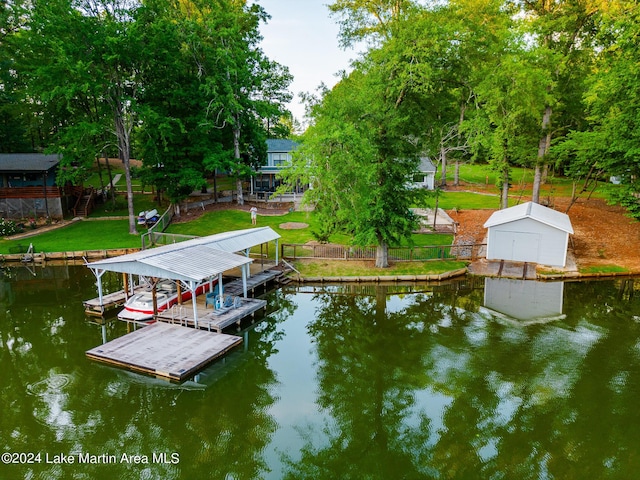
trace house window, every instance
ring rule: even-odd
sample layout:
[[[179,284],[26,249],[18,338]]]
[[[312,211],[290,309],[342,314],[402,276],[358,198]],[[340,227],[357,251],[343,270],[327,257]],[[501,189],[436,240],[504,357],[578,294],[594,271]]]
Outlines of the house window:
[[[289,155],[286,153],[274,153],[270,155],[272,155],[272,159],[273,165],[277,167],[281,167],[289,163]]]
[[[268,191],[270,187],[269,182],[269,177],[267,176],[260,176],[255,178],[255,187],[256,191]]]

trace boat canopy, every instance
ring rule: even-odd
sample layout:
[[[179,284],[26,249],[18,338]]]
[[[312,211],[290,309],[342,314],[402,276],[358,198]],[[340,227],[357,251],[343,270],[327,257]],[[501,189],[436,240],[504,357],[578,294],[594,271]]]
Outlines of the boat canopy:
[[[92,262],[87,264],[97,278],[98,293],[100,305],[103,303],[102,276],[105,272],[110,271],[139,276],[161,278],[184,282],[194,296],[198,285],[217,277],[222,295],[222,273],[239,267],[242,273],[244,298],[247,296],[247,278],[250,274],[249,266],[253,261],[249,256],[249,248],[274,240],[276,244],[276,263],[278,263],[278,254],[277,243],[280,236],[268,226],[243,230],[233,231],[193,239],[178,243],[158,247],[120,256]],[[198,326],[198,316],[196,302],[193,303],[195,325]],[[243,256],[234,252],[244,252]]]
[[[268,227],[258,228],[228,232],[189,240],[129,254],[88,263],[87,267],[97,272],[102,271],[111,271],[130,274],[199,283],[216,276],[224,272],[254,262],[247,255],[240,255],[233,253],[244,251],[260,244],[279,239],[280,235]]]

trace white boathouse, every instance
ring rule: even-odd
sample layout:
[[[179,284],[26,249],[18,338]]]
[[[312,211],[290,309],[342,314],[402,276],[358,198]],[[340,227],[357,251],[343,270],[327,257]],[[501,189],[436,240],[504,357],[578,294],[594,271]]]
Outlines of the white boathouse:
[[[574,232],[568,215],[532,202],[528,202],[516,206],[494,212],[483,226],[488,229],[487,240],[487,259],[537,263],[544,265],[565,267],[566,263],[569,235]]]

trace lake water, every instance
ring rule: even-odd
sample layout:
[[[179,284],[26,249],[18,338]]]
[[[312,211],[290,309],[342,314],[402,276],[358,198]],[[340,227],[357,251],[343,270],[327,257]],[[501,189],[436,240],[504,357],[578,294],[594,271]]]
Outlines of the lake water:
[[[545,283],[468,279],[443,285],[386,286],[366,285],[285,288],[268,294],[269,313],[263,321],[243,326],[244,345],[181,386],[93,362],[83,352],[127,332],[124,324],[115,320],[102,326],[85,317],[82,300],[96,296],[95,279],[86,267],[25,268],[4,268],[0,274],[0,399],[1,479],[298,479],[450,479],[637,479],[640,463],[640,280]],[[118,278],[106,278],[108,288],[116,288]]]

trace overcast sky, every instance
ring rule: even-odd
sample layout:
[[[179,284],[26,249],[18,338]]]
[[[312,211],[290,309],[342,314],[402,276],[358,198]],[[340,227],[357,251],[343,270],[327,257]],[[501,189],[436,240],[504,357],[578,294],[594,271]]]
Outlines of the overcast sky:
[[[338,47],[338,26],[329,15],[327,5],[331,0],[255,0],[270,14],[271,20],[260,29],[264,38],[262,47],[267,57],[289,68],[294,79],[289,89],[295,96],[289,107],[296,119],[303,121],[304,109],[299,97],[299,92],[314,92],[322,82],[330,87],[334,86],[338,79],[336,75],[339,71],[349,69],[350,59],[357,57],[354,50],[344,51]]]

